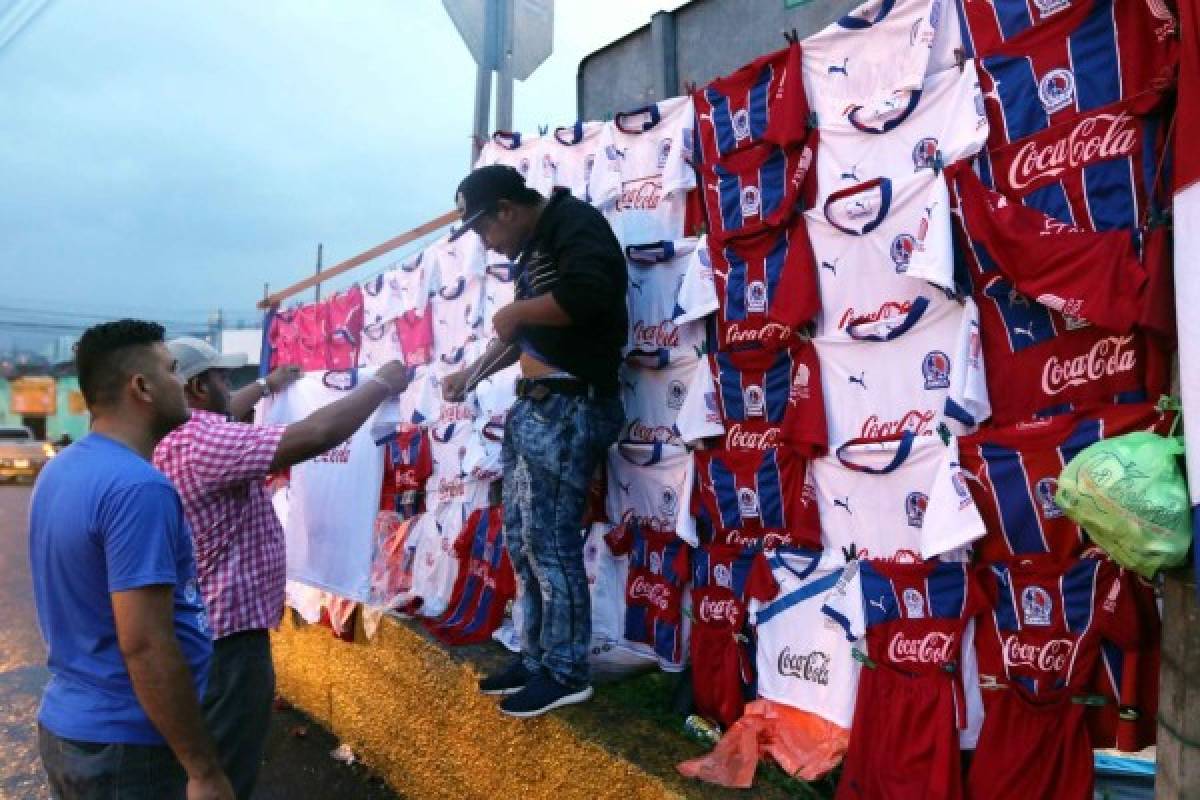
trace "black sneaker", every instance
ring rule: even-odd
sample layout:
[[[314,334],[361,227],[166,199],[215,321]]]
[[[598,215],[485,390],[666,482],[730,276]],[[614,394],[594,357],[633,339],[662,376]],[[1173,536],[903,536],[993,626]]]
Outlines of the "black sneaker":
[[[526,718],[538,716],[556,708],[572,704],[581,703],[591,698],[594,692],[590,685],[577,690],[564,686],[549,676],[537,675],[531,678],[526,686],[515,694],[501,702],[500,707],[501,712],[509,716],[520,718]]]
[[[484,694],[498,696],[513,695],[523,689],[532,677],[532,673],[526,668],[521,660],[517,660],[501,672],[490,674],[479,681],[479,689]]]

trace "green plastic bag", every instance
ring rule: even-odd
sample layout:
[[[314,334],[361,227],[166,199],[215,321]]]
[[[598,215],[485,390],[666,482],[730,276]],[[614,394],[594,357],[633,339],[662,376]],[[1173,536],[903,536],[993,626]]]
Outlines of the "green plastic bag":
[[[1152,578],[1159,569],[1177,566],[1184,563],[1192,537],[1189,496],[1178,458],[1185,451],[1180,437],[1161,437],[1151,432],[1136,432],[1100,441],[1086,448],[1070,461],[1059,478],[1055,500],[1068,517],[1087,530],[1093,541],[1108,553],[1113,560],[1147,578]]]

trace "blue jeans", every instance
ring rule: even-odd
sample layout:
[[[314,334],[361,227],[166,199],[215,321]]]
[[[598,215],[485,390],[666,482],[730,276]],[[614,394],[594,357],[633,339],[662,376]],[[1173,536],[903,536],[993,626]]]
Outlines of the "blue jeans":
[[[84,742],[59,737],[38,723],[39,750],[53,796],[58,800],[110,800],[114,798],[133,800],[184,800],[188,776],[170,749],[166,745],[158,746]]]
[[[503,492],[506,542],[518,582],[523,621],[519,632],[524,665],[532,672],[546,674],[574,690],[590,684],[589,650],[591,630],[590,594],[583,559],[584,538],[582,528],[589,484],[598,464],[617,437],[624,417],[619,398],[592,399],[553,394],[539,400],[523,397],[512,407],[506,424],[503,448],[504,472]]]

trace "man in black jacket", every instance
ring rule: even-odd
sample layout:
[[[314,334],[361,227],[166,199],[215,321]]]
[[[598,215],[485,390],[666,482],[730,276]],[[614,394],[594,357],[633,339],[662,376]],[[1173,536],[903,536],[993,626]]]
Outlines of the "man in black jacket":
[[[606,220],[597,210],[560,189],[547,198],[526,186],[518,171],[504,165],[475,169],[459,186],[457,200],[464,222],[455,237],[468,229],[478,232],[486,246],[516,262],[516,301],[496,311],[492,323],[498,337],[479,361],[444,381],[446,399],[459,399],[482,378],[519,361],[522,375],[504,433],[505,538],[521,591],[521,658],[507,669],[480,681],[482,692],[506,696],[500,710],[515,717],[533,717],[557,707],[587,700],[592,694],[588,656],[591,630],[590,599],[584,566],[582,528],[588,485],[607,449],[616,439],[623,420],[617,372],[627,335],[627,271],[621,248]]]

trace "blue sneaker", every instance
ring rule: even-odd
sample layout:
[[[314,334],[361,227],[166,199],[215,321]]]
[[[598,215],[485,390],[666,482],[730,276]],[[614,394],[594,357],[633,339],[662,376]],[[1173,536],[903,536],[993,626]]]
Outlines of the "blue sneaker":
[[[500,705],[501,712],[509,716],[520,718],[529,718],[538,716],[557,708],[572,704],[581,703],[591,698],[593,694],[593,688],[589,685],[579,689],[572,689],[545,675],[537,675],[532,677],[523,689],[502,701]]]
[[[479,685],[480,690],[483,694],[499,696],[505,696],[514,694],[522,690],[531,679],[532,673],[526,668],[521,660],[518,659],[502,672],[491,674],[480,680]]]

